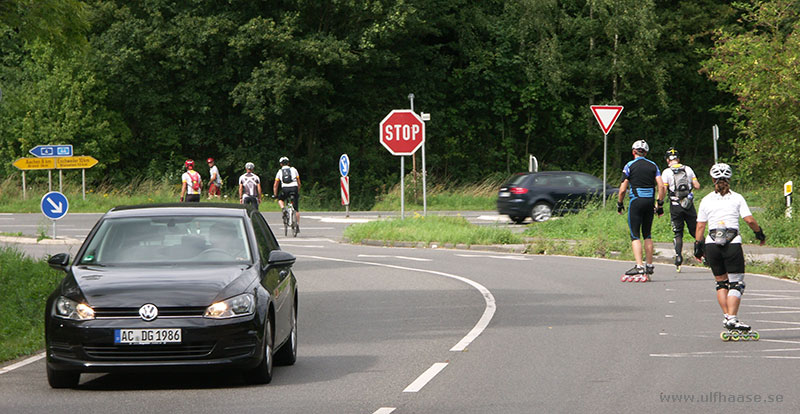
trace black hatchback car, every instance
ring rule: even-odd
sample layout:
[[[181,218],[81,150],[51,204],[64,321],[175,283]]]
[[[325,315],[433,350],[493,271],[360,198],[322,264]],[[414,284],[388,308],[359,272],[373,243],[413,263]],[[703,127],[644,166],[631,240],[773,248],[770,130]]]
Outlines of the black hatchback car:
[[[500,214],[508,215],[516,223],[522,223],[527,217],[531,217],[533,221],[547,221],[552,215],[578,211],[586,206],[587,202],[593,198],[598,198],[603,192],[603,181],[586,173],[571,171],[545,171],[547,172],[523,173],[514,174],[501,188],[498,193],[497,207]],[[618,188],[606,187],[606,197],[617,194]]]
[[[281,250],[268,224],[257,210],[230,204],[189,203],[114,208],[104,215],[93,228],[70,265],[69,254],[56,254],[49,259],[50,266],[66,272],[66,276],[47,301],[45,317],[47,372],[49,384],[55,388],[76,387],[83,372],[183,370],[226,368],[241,371],[249,383],[271,382],[273,363],[292,365],[297,358],[297,329],[298,287],[292,268],[296,257]]]

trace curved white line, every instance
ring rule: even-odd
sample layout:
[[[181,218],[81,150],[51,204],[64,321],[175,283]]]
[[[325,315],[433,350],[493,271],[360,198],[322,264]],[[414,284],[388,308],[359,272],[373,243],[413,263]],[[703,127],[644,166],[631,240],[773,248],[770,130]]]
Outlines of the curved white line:
[[[482,295],[486,304],[485,309],[481,317],[469,333],[465,336],[455,345],[449,350],[455,352],[460,352],[465,350],[469,344],[473,341],[483,332],[490,322],[496,310],[496,304],[495,299],[491,292],[481,284],[469,279],[459,276],[447,273],[431,270],[387,264],[353,260],[325,257],[318,256],[298,255],[296,257],[301,257],[340,262],[346,263],[361,264],[411,271],[433,274],[457,280],[467,284],[478,290]]]

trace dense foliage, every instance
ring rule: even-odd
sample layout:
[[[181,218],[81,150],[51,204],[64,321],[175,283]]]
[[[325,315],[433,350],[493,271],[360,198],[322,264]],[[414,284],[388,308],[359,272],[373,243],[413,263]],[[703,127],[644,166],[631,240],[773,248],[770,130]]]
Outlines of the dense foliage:
[[[671,145],[682,151],[684,161],[701,171],[713,161],[711,126],[721,125],[720,155],[750,174],[764,161],[787,163],[797,173],[800,163],[790,135],[797,125],[797,6],[787,0],[738,2],[659,0],[328,0],[129,1],[123,0],[7,0],[0,3],[0,157],[8,161],[0,171],[4,177],[18,172],[10,163],[38,144],[72,144],[77,154],[92,155],[101,162],[86,174],[96,184],[106,180],[121,186],[138,175],[178,182],[184,158],[215,158],[230,189],[248,160],[269,183],[282,154],[290,157],[306,183],[332,190],[315,192],[336,197],[338,155],[348,153],[352,161],[351,184],[355,207],[367,207],[397,181],[397,160],[377,143],[377,123],[392,109],[409,107],[408,93],[415,93],[415,110],[430,113],[427,150],[428,171],[440,181],[473,182],[527,168],[528,153],[536,155],[544,169],[576,169],[599,174],[603,167],[603,136],[588,108],[592,104],[622,104],[625,110],[609,136],[609,176],[612,183],[629,155],[630,142],[642,138],[649,140],[655,160]],[[769,156],[751,156],[760,149]]]

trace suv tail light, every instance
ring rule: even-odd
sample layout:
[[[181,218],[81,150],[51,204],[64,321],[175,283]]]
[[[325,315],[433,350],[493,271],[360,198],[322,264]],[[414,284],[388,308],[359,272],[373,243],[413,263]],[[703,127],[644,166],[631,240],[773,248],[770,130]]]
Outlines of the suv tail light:
[[[513,194],[519,195],[528,193],[528,189],[523,187],[511,187],[509,191]]]

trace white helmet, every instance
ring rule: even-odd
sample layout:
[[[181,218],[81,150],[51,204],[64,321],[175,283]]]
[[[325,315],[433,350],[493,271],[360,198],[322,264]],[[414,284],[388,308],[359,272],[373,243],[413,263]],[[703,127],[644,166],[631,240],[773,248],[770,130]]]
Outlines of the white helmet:
[[[633,151],[634,150],[642,150],[645,152],[649,152],[649,146],[645,140],[639,140],[635,142],[634,142],[632,146]]]
[[[248,170],[253,170],[254,168],[254,164],[251,162],[247,162],[245,165],[245,169]]]
[[[280,164],[288,164],[289,162],[289,158],[284,156],[280,158],[279,161]]]
[[[730,179],[732,175],[732,169],[728,164],[724,163],[717,163],[712,166],[710,170],[710,176],[714,179],[718,179],[722,178],[726,179]]]

